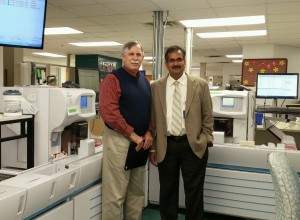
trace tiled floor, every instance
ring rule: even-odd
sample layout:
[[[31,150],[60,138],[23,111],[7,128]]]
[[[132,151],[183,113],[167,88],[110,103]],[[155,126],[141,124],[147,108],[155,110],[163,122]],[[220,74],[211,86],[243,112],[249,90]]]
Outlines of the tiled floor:
[[[142,214],[142,220],[159,220],[161,219],[160,216],[158,209],[152,208],[148,208],[144,209],[144,210]],[[185,218],[183,214],[179,214],[178,220],[184,220]]]
[[[148,207],[146,208],[145,208],[142,214],[142,220],[159,220],[161,219],[157,207]],[[210,213],[205,213],[205,220],[243,220],[243,218],[240,218],[231,216],[227,216],[218,214]],[[179,220],[185,220],[185,218],[184,214],[179,214],[178,219]]]

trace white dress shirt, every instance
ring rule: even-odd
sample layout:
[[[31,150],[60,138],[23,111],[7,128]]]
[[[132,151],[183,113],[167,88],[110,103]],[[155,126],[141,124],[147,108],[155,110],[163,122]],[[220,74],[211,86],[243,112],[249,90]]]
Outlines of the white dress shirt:
[[[175,83],[174,85],[175,80],[169,75],[167,79],[166,94],[166,101],[167,107],[166,105],[167,115],[167,127],[168,135],[173,135],[172,132],[172,110],[173,100],[173,96],[175,89]],[[180,136],[185,134],[185,120],[184,122],[185,116],[185,106],[186,102],[187,84],[187,78],[186,74],[183,74],[177,81],[180,83],[178,84],[181,94],[181,99],[182,119],[181,117],[182,125],[182,131],[180,134]]]

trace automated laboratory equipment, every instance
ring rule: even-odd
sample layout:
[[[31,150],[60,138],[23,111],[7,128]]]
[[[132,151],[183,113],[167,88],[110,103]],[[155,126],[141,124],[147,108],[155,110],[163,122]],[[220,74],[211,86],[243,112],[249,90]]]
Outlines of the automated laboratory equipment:
[[[93,90],[77,88],[59,88],[47,86],[30,86],[26,87],[10,87],[21,92],[23,98],[22,105],[23,114],[35,114],[34,130],[34,143],[35,147],[34,154],[34,166],[44,164],[60,156],[61,156],[61,134],[65,127],[75,122],[82,121],[86,121],[92,118],[96,115],[95,106],[95,93]],[[19,140],[7,142],[2,145],[2,167],[8,167],[24,169],[27,162],[25,140]],[[2,131],[2,135],[10,136],[12,134],[19,132],[19,128],[16,124],[15,126],[8,126]],[[3,91],[8,89],[8,87],[0,87],[0,112],[3,108]]]
[[[250,91],[234,91],[225,90],[221,91],[211,91],[211,96],[213,104],[214,127],[214,131],[218,132],[224,135],[224,143],[238,143],[241,141],[253,141],[254,139],[255,122],[254,119],[255,100],[255,96],[254,92]]]

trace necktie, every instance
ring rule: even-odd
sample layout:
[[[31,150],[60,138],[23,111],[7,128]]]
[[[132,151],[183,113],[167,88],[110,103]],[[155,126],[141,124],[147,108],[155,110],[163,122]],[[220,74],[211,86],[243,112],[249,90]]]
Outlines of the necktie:
[[[182,121],[181,116],[182,118],[181,111],[181,94],[178,83],[180,82],[176,81],[174,82],[175,88],[173,98],[172,115],[172,131],[173,135],[177,136],[180,135],[182,128]]]

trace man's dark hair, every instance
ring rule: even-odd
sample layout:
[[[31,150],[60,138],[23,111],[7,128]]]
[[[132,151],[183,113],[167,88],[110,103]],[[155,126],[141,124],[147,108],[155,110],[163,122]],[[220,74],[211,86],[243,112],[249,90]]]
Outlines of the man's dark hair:
[[[168,61],[168,56],[169,54],[179,50],[181,51],[183,55],[183,59],[185,60],[185,57],[186,51],[182,48],[180,46],[174,45],[175,46],[171,46],[166,50],[165,55],[165,61]]]

